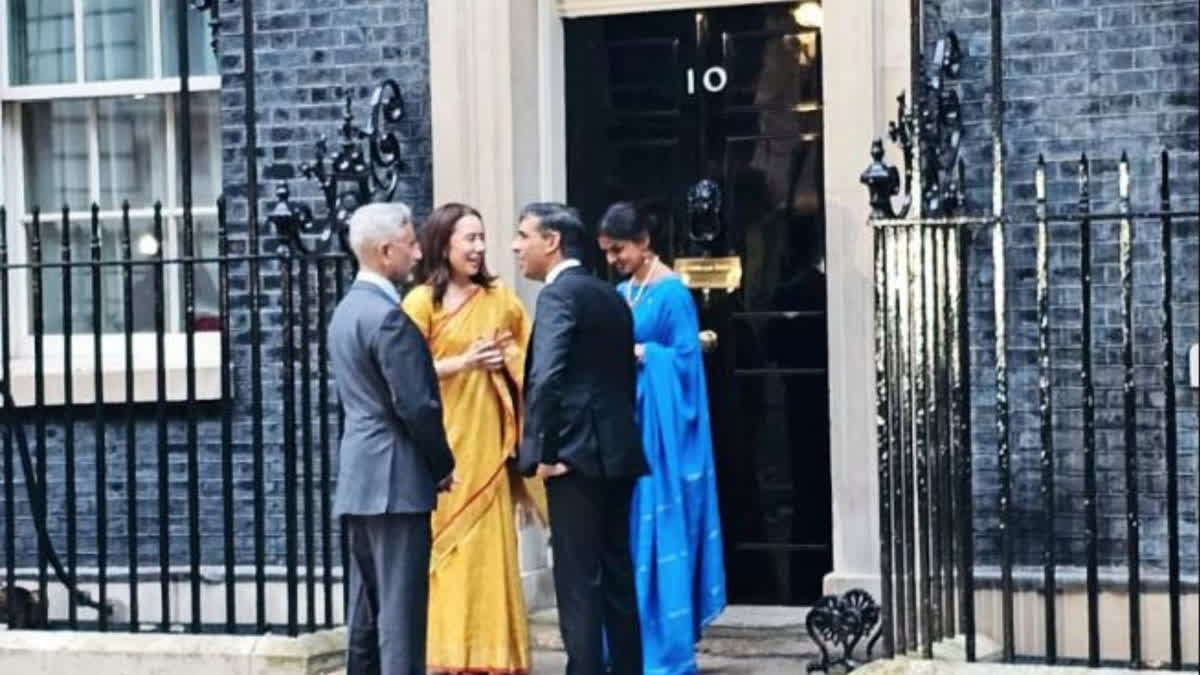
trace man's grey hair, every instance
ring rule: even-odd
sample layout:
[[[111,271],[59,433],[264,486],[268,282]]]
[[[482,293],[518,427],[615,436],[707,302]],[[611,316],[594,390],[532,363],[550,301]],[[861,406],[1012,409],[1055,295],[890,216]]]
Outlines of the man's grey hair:
[[[363,205],[355,210],[349,220],[348,233],[349,245],[356,256],[360,256],[365,246],[398,237],[405,226],[412,225],[412,213],[408,206],[399,202],[382,202]]]

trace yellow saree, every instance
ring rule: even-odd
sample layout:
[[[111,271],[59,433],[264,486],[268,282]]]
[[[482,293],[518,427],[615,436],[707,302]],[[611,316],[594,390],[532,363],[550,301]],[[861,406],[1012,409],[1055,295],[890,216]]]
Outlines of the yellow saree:
[[[517,296],[498,281],[489,289],[479,289],[457,308],[435,307],[430,286],[415,287],[404,300],[404,309],[427,338],[434,360],[460,355],[479,337],[492,338],[508,330],[515,339],[505,354],[505,368],[495,372],[465,370],[440,380],[448,442],[456,458],[456,486],[441,496],[433,516],[427,661],[431,671],[481,673],[527,673],[530,669],[530,641],[518,559],[515,507],[519,500],[534,505],[539,517],[545,522],[545,495],[540,481],[526,481],[510,469],[506,460],[514,454],[520,437],[521,391],[530,321]]]

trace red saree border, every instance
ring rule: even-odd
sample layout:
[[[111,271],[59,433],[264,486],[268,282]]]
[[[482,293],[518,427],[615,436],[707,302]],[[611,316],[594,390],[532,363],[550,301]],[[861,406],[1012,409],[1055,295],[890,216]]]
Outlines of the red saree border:
[[[440,529],[442,530],[432,538],[432,543],[436,544],[451,528],[457,521],[462,514],[467,510],[496,483],[498,477],[503,474],[507,467],[507,461],[504,461],[480,488],[474,493],[451,515]]]

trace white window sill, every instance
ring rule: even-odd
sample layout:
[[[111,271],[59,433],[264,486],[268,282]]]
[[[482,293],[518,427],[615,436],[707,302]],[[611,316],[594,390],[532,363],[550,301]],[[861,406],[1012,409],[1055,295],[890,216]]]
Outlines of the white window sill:
[[[124,97],[146,95],[172,94],[180,92],[180,82],[177,76],[170,77],[114,80],[7,86],[7,88],[0,87],[0,93],[5,101],[36,101],[59,98]],[[221,87],[221,75],[190,75],[189,80],[189,88],[191,92],[219,91]]]
[[[1189,349],[1189,384],[1192,389],[1200,388],[1200,344],[1192,344]]]
[[[129,400],[126,387],[126,367],[123,349],[105,349],[101,363],[103,404],[159,401],[156,349],[147,344],[135,344],[133,367],[133,398]],[[204,332],[195,334],[195,402],[220,400],[222,393],[222,367],[219,332]],[[170,402],[187,402],[187,356],[182,335],[170,335],[166,341],[164,365],[166,388],[163,399]],[[90,405],[95,403],[95,360],[92,351],[76,349],[72,352],[71,405]],[[34,358],[21,356],[10,360],[10,390],[17,407],[29,407],[35,404],[36,373]],[[43,362],[43,405],[54,406],[66,404],[64,366],[61,350],[48,350]]]

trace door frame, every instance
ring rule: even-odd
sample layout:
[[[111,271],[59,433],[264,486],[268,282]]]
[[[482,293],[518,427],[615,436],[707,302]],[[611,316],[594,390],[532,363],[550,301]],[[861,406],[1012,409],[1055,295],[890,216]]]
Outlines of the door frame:
[[[433,185],[435,202],[470,201],[486,215],[489,265],[533,307],[538,285],[522,280],[507,248],[515,231],[515,213],[526,201],[566,198],[566,142],[562,19],[577,16],[767,3],[772,0],[440,0],[428,4],[429,15]],[[829,359],[831,483],[833,490],[833,570],[823,584],[828,594],[859,586],[879,597],[878,482],[874,425],[863,422],[874,418],[872,318],[873,269],[867,192],[857,179],[869,162],[869,140],[882,135],[895,111],[894,95],[909,86],[909,4],[887,0],[825,0],[823,29],[826,239]],[[539,553],[522,556],[529,576],[545,558],[543,538],[523,532],[522,545]]]

